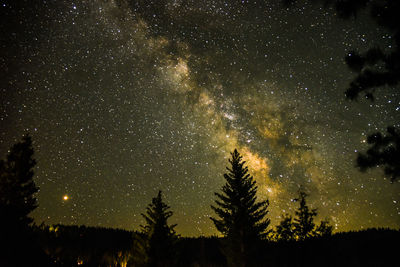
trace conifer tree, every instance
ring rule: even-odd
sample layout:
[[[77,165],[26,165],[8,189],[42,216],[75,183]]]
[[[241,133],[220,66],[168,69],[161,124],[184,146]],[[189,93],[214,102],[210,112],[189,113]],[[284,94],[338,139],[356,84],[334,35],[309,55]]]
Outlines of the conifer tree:
[[[318,226],[316,227],[314,235],[317,237],[327,237],[332,235],[333,227],[330,223],[329,220],[325,219],[327,220],[322,220]]]
[[[313,236],[313,232],[315,227],[314,218],[317,214],[316,209],[312,209],[310,210],[306,203],[306,199],[307,195],[305,192],[301,191],[299,193],[299,199],[296,200],[299,201],[299,206],[298,210],[295,211],[295,215],[294,222],[293,221],[295,235],[297,240],[302,241]]]
[[[36,163],[33,157],[34,152],[32,146],[32,141],[30,135],[25,135],[22,140],[23,141],[13,145],[5,161],[0,160],[0,211],[1,223],[3,227],[19,227],[28,227],[34,220],[28,216],[37,206],[37,201],[34,195],[38,190],[33,180],[33,169]]]
[[[255,252],[255,247],[259,241],[265,238],[268,234],[267,229],[270,223],[270,219],[264,219],[268,212],[268,208],[269,204],[268,200],[256,202],[257,185],[253,178],[248,172],[248,168],[244,166],[245,161],[242,161],[242,157],[236,149],[231,154],[232,158],[228,160],[232,168],[227,167],[228,173],[224,174],[226,183],[222,188],[222,193],[215,193],[218,199],[215,206],[210,206],[220,218],[211,218],[215,225],[218,231],[222,233],[226,239],[225,253],[227,257],[228,264],[234,266],[246,266],[251,260]]]
[[[36,162],[33,158],[34,151],[32,147],[32,141],[30,135],[25,135],[21,141],[12,146],[5,160],[0,160],[0,260],[0,266],[48,266],[49,260],[43,250],[38,246],[35,233],[32,226],[33,219],[29,215],[37,206],[37,201],[34,195],[38,190],[33,180],[34,171],[33,170]]]
[[[175,251],[174,247],[177,239],[177,236],[174,230],[175,225],[169,226],[167,220],[171,217],[173,213],[168,205],[163,202],[162,197],[162,192],[159,190],[157,197],[153,198],[152,201],[148,206],[146,210],[146,214],[141,214],[144,218],[146,222],[146,225],[142,226],[142,231],[143,237],[142,244],[144,249],[146,266],[156,267],[160,266],[173,266],[175,255]]]
[[[292,240],[303,241],[309,238],[316,237],[326,237],[332,235],[333,227],[330,223],[328,219],[322,220],[317,227],[314,222],[314,218],[317,214],[317,209],[310,209],[307,205],[306,200],[307,194],[301,190],[299,193],[299,198],[294,200],[299,201],[299,206],[295,213],[294,219],[289,214],[284,215],[279,225],[276,226],[276,230],[274,236],[277,241],[290,241]]]
[[[280,224],[276,226],[275,239],[278,241],[290,241],[295,240],[294,232],[293,217],[287,214],[285,215],[284,215],[282,220],[281,220]]]

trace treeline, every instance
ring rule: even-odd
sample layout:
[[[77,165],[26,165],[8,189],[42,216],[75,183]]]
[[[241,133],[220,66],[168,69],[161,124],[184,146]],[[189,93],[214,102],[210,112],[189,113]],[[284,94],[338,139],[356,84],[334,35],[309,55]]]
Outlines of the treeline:
[[[328,220],[322,220],[319,224],[314,221],[317,211],[308,207],[306,200],[307,194],[301,190],[294,201],[299,205],[293,214],[283,214],[281,222],[273,230],[270,226],[268,199],[257,201],[257,186],[237,149],[233,151],[224,177],[226,182],[216,196],[215,204],[210,207],[215,213],[215,217],[210,218],[221,235],[221,239],[214,237],[193,239],[180,237],[175,231],[175,225],[169,225],[168,220],[173,214],[170,207],[164,202],[161,190],[151,201],[142,215],[145,221],[137,232],[113,229],[57,225],[36,227],[29,215],[37,206],[35,195],[38,190],[33,179],[33,170],[35,163],[31,137],[27,134],[21,141],[13,146],[5,160],[0,160],[0,239],[1,245],[0,266],[155,266],[238,266],[346,266],[344,260],[335,258],[334,253],[343,252],[342,257],[354,259],[353,266],[363,261],[365,267],[372,263],[389,259],[371,256],[373,251],[378,252],[386,245],[380,242],[397,240],[382,233],[387,233],[381,229],[374,240],[360,244],[352,244],[364,248],[357,253],[348,245],[359,237],[355,234],[353,239],[347,240],[339,235],[332,236],[332,227]],[[363,258],[369,258],[366,263],[359,257],[368,252]],[[394,236],[399,237],[398,231],[392,231]],[[340,250],[341,245],[350,250]],[[372,229],[366,236],[372,236]],[[330,262],[323,262],[334,257]]]
[[[75,226],[58,225],[48,226],[43,225],[33,228],[39,241],[40,246],[53,263],[60,266],[124,266],[133,255],[134,233],[126,230],[97,227]]]
[[[361,266],[394,266],[398,263],[397,248],[396,244],[400,238],[400,231],[388,229],[368,229],[361,231],[353,232],[337,233],[329,237],[316,238],[305,241],[266,241],[259,245],[257,258],[258,266],[312,266],[350,266],[354,267]],[[40,244],[46,252],[52,259],[56,266],[142,266],[136,261],[140,262],[134,248],[135,240],[139,233],[130,231],[96,227],[74,226],[57,225],[52,227],[44,226],[36,229],[40,232]],[[224,241],[223,238],[213,237],[206,237],[188,238],[182,237],[178,239],[176,250],[176,259],[175,266],[228,266],[221,245]]]
[[[370,229],[366,230],[354,232],[337,233],[329,237],[316,238],[298,242],[294,241],[269,243],[265,248],[265,256],[260,263],[262,262],[261,266],[287,266],[300,267],[307,266],[314,267],[321,266],[327,267],[342,266],[347,267],[398,266],[399,262],[398,255],[396,249],[400,235],[399,230],[381,229]]]
[[[144,259],[137,246],[138,242],[143,238],[140,232],[117,229],[98,227],[76,226],[61,225],[47,226],[43,225],[35,228],[36,237],[38,238],[40,246],[51,259],[55,266],[144,266]],[[179,237],[174,248],[174,266],[226,266],[225,258],[220,249],[220,238],[216,237],[205,237],[191,238]]]

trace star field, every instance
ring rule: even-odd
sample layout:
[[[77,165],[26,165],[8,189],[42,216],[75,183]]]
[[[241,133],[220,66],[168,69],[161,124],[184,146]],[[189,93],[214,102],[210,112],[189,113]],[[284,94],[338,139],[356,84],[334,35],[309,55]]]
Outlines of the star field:
[[[394,88],[382,88],[374,103],[364,100],[352,102],[345,99],[344,92],[353,76],[342,59],[351,50],[364,51],[374,45],[391,50],[391,37],[362,13],[356,20],[339,20],[333,10],[299,1],[293,8],[285,8],[277,1],[143,1],[99,1],[39,1],[31,6],[22,1],[1,1],[2,22],[1,26],[0,151],[3,158],[11,145],[19,140],[25,132],[32,134],[37,162],[34,181],[40,188],[38,195],[39,206],[33,214],[36,222],[74,224],[138,229],[143,220],[140,214],[161,188],[174,214],[170,221],[178,224],[176,231],[185,236],[211,235],[217,233],[210,219],[214,194],[224,183],[223,174],[228,163],[229,154],[235,147],[243,155],[257,183],[259,199],[270,199],[270,219],[275,225],[284,212],[290,212],[297,207],[293,201],[300,187],[310,193],[309,205],[318,209],[318,219],[329,218],[336,231],[356,230],[369,227],[400,227],[400,183],[391,184],[379,168],[362,174],[355,167],[356,152],[367,150],[366,136],[389,125],[399,125],[400,99]]]

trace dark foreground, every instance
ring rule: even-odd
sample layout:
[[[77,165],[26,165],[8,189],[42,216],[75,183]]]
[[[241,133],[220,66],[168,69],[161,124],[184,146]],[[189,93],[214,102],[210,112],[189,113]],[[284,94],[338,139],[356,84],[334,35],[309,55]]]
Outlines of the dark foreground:
[[[57,267],[72,266],[141,266],[140,246],[135,241],[138,234],[123,230],[90,227],[64,226],[60,225],[55,227],[47,227],[37,228],[33,238],[19,245],[2,248],[2,256],[0,262],[0,266],[53,266]],[[400,266],[400,260],[398,256],[398,247],[400,239],[400,232],[396,230],[382,229],[370,229],[366,231],[338,233],[330,237],[309,240],[302,242],[266,242],[257,247],[257,257],[251,266],[285,266],[290,267],[311,266],[350,266],[355,267],[360,266],[364,267],[373,266]],[[226,259],[221,249],[221,239],[216,237],[201,237],[197,238],[180,238],[176,246],[176,261],[172,266],[226,266]],[[3,244],[7,244],[7,240],[2,240]]]

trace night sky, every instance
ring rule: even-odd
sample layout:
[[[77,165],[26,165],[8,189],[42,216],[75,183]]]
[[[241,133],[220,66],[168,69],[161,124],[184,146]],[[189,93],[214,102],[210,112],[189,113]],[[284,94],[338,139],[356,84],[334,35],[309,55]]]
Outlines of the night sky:
[[[336,17],[335,10],[301,1],[287,10],[278,0],[263,1],[181,0],[145,1],[104,0],[82,1],[19,1],[1,1],[0,157],[4,158],[10,146],[28,132],[32,135],[37,163],[34,180],[41,189],[37,195],[39,206],[32,214],[37,224],[72,224],[123,228],[136,231],[144,221],[140,214],[161,189],[174,214],[169,221],[178,224],[176,231],[183,236],[218,234],[209,217],[215,215],[210,208],[215,199],[214,194],[224,183],[223,174],[232,150],[237,148],[247,162],[250,171],[257,182],[259,200],[269,198],[272,226],[277,223],[284,212],[292,213],[298,204],[293,201],[300,187],[309,193],[309,205],[319,211],[317,221],[328,217],[337,231],[358,230],[370,227],[400,227],[400,182],[391,184],[380,168],[362,174],[355,167],[356,152],[367,150],[366,136],[376,131],[384,131],[387,125],[399,125],[400,97],[392,87],[376,91],[376,102],[360,99],[357,103],[345,99],[344,92],[354,76],[344,63],[344,56],[352,50],[364,51],[373,46],[391,50],[390,35],[381,29],[363,13],[357,19],[343,20]]]

